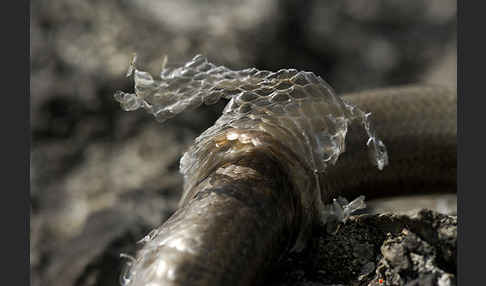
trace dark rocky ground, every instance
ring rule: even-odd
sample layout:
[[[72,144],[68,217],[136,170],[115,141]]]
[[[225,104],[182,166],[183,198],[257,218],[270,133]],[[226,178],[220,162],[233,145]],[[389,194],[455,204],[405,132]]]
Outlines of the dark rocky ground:
[[[352,218],[334,232],[330,232],[322,227],[318,227],[315,232],[313,244],[303,253],[290,255],[275,272],[274,276],[270,278],[272,285],[374,285],[456,285],[455,276],[456,270],[457,216],[445,215],[429,210],[420,210],[401,214],[392,213],[356,216]]]
[[[132,53],[138,52],[140,66],[157,73],[163,54],[169,54],[169,63],[181,63],[199,52],[217,63],[233,68],[256,67],[262,69],[294,68],[312,71],[322,76],[340,93],[375,87],[420,82],[429,82],[455,86],[456,2],[451,0],[405,1],[378,0],[296,1],[257,0],[241,1],[196,1],[114,0],[96,1],[52,0],[31,2],[31,116],[32,138],[31,161],[31,225],[30,256],[32,285],[117,285],[122,263],[119,253],[134,253],[137,240],[166,219],[176,207],[182,186],[182,179],[178,172],[178,159],[194,138],[216,119],[224,104],[203,108],[177,117],[163,125],[157,124],[147,113],[123,113],[111,95],[117,90],[132,90],[132,81],[123,77]],[[456,217],[423,211],[412,215],[371,215],[353,218],[333,236],[317,229],[311,251],[286,258],[270,282],[274,285],[454,285],[455,261]],[[388,284],[379,284],[381,278]]]

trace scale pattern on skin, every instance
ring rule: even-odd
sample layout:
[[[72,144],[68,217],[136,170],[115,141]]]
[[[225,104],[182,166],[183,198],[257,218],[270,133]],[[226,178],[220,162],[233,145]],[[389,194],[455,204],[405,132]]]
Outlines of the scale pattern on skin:
[[[135,94],[116,91],[115,98],[126,112],[142,108],[154,116],[159,122],[163,122],[182,112],[192,110],[204,104],[214,104],[222,98],[229,100],[221,116],[214,125],[202,133],[180,160],[180,170],[184,177],[184,190],[180,203],[182,207],[189,199],[188,194],[196,185],[222,165],[234,161],[255,149],[266,150],[275,154],[276,141],[280,147],[276,155],[282,155],[281,161],[294,166],[291,180],[299,191],[300,203],[307,216],[300,227],[299,236],[293,249],[301,249],[316,209],[326,213],[321,200],[321,193],[318,173],[325,172],[326,168],[336,162],[340,154],[345,151],[345,138],[348,126],[352,120],[358,120],[364,127],[369,137],[367,144],[375,165],[381,170],[388,162],[385,145],[375,134],[370,121],[370,115],[357,107],[342,100],[322,78],[311,72],[298,71],[294,69],[283,69],[276,72],[262,71],[253,68],[236,71],[210,63],[203,56],[197,55],[182,67],[168,68],[164,62],[159,79],[155,79],[148,73],[135,68],[135,56],[126,76],[134,75],[135,85]],[[142,252],[148,253],[177,239],[168,234],[162,236],[156,228],[144,241],[145,245]],[[134,275],[132,268],[124,279],[124,284],[130,284],[130,276]],[[143,254],[131,263],[142,264]],[[350,204],[362,205],[363,196]],[[311,177],[304,175],[311,173]]]
[[[314,172],[324,172],[327,166],[336,162],[339,156],[345,149],[344,141],[349,123],[357,118],[363,125],[369,136],[368,144],[376,164],[380,170],[386,165],[388,160],[384,144],[375,135],[369,119],[369,114],[342,100],[322,78],[311,72],[298,71],[294,69],[284,69],[273,72],[252,68],[236,71],[210,63],[205,57],[198,55],[183,66],[168,69],[164,63],[159,79],[155,79],[148,73],[137,69],[133,58],[127,76],[134,74],[135,86],[135,94],[117,91],[114,98],[120,102],[123,109],[129,111],[141,108],[154,115],[159,122],[163,122],[184,111],[194,109],[204,104],[214,104],[222,98],[229,100],[221,116],[215,124],[198,137],[193,145],[181,160],[180,171],[185,175],[186,183],[190,184],[188,176],[194,177],[194,172],[212,167],[245,148],[228,148],[228,141],[234,147],[249,144],[256,146],[266,143],[249,135],[253,131],[262,131],[281,142],[298,156]]]

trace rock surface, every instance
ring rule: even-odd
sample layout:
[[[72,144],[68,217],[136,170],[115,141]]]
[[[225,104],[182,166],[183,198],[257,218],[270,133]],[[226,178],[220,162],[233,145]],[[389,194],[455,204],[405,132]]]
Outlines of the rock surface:
[[[457,217],[442,214],[429,210],[422,210],[400,215],[390,213],[382,214],[355,216],[338,228],[336,232],[329,233],[324,227],[317,228],[312,245],[304,253],[291,255],[283,262],[269,284],[274,285],[414,285],[456,285],[455,278],[456,271]]]

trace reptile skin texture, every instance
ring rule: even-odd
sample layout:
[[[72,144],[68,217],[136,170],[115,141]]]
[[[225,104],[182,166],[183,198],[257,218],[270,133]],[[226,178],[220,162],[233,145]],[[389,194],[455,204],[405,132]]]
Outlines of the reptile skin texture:
[[[163,68],[159,79],[136,69],[133,62],[128,73],[135,76],[135,94],[116,92],[115,97],[127,111],[143,108],[162,122],[182,112],[207,104],[215,104],[221,97],[230,101],[216,123],[197,138],[181,160],[181,171],[186,179],[179,209],[167,221],[144,238],[144,244],[129,265],[121,281],[126,285],[255,285],[262,281],[270,268],[286,253],[302,249],[310,237],[310,229],[320,218],[320,209],[338,195],[351,199],[362,194],[368,198],[429,192],[456,192],[456,91],[445,87],[422,86],[394,87],[338,96],[324,80],[312,73],[289,69],[273,72],[250,69],[235,71],[209,63],[203,56],[197,56],[184,66],[175,68]]]

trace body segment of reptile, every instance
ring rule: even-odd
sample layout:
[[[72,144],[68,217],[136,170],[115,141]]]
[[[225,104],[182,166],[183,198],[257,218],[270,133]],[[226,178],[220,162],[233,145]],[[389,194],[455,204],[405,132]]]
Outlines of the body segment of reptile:
[[[284,70],[273,72],[251,69],[235,71],[209,63],[204,57],[197,56],[183,67],[171,69],[163,67],[160,80],[155,80],[148,74],[131,67],[130,73],[135,72],[135,94],[117,92],[115,96],[125,110],[144,108],[160,121],[164,121],[185,110],[216,102],[222,97],[230,100],[218,121],[201,135],[181,160],[181,171],[185,177],[184,193],[178,210],[160,227],[151,232],[144,240],[144,245],[132,262],[124,283],[129,285],[253,285],[264,278],[265,274],[286,251],[302,249],[308,239],[310,227],[320,219],[322,206],[338,196],[350,198],[360,195],[371,197],[435,190],[455,190],[456,150],[456,91],[439,87],[406,87],[378,90],[338,97],[322,79],[312,73]],[[360,122],[369,138],[368,145],[377,168],[371,168],[362,135],[355,129],[346,136],[353,120]],[[384,145],[374,133],[383,137],[392,157],[390,165],[383,169],[388,160]],[[363,112],[358,106],[371,113],[376,124],[373,129],[368,113]]]

